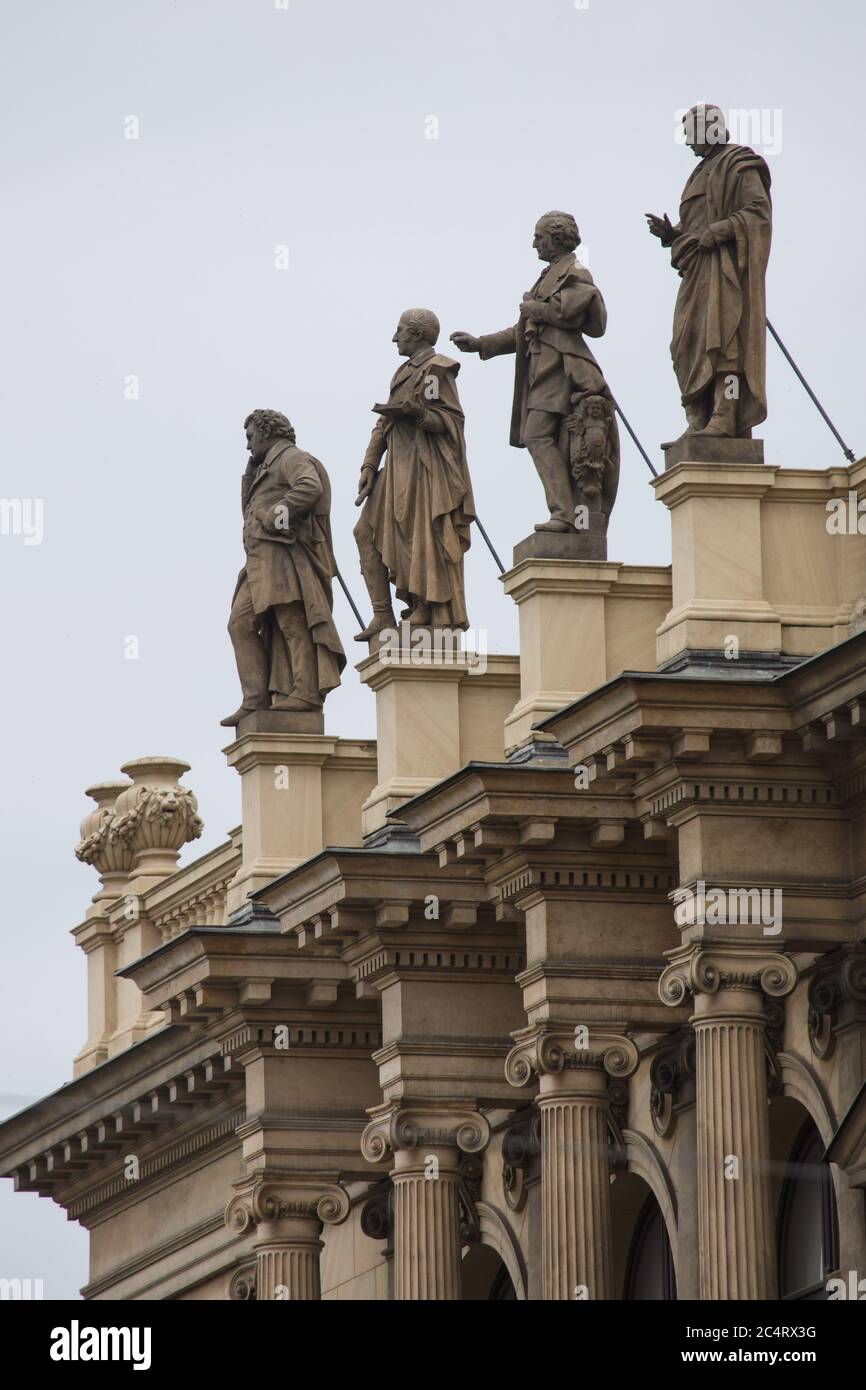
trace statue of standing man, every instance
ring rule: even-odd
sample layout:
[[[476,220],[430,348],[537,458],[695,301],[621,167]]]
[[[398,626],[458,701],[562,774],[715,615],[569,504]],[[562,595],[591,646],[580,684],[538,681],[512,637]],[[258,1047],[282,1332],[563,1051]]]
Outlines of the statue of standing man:
[[[392,340],[405,361],[393,376],[387,403],[373,407],[379,416],[363,459],[356,505],[364,506],[354,531],[364,577],[373,608],[373,620],[354,640],[367,641],[395,624],[389,584],[407,607],[401,617],[415,626],[464,631],[468,627],[462,558],[470,543],[470,525],[475,512],[464,441],[464,417],[455,385],[459,364],[434,350],[441,328],[434,312],[422,308],[403,312]]]
[[[220,723],[231,728],[255,710],[272,710],[307,716],[321,711],[326,694],[338,685],[346,659],[332,616],[332,579],[337,573],[330,532],[330,482],[322,463],[296,446],[294,429],[285,415],[275,410],[253,410],[244,423],[250,458],[242,480],[243,541],[247,559],[236,586],[228,625],[244,699],[239,709]]]
[[[600,552],[591,558],[602,558],[607,524],[617,492],[619,469],[619,443],[612,395],[584,336],[602,337],[608,320],[604,301],[589,271],[578,264],[574,253],[581,240],[577,225],[571,214],[555,211],[544,214],[536,225],[532,244],[546,268],[520,302],[516,325],[479,338],[459,330],[450,338],[462,352],[478,352],[483,360],[502,354],[517,354],[510,441],[514,447],[527,447],[544,488],[550,519],[535,526],[535,531],[571,533],[588,530]]]
[[[771,240],[770,172],[764,159],[747,147],[731,144],[723,112],[717,106],[701,104],[692,108],[684,117],[685,142],[700,161],[683,189],[678,224],[672,225],[667,215],[646,214],[650,232],[671,250],[671,263],[682,279],[675,306],[671,353],[688,424],[687,434],[750,438],[752,428],[767,416],[765,369],[766,332],[765,279]]]

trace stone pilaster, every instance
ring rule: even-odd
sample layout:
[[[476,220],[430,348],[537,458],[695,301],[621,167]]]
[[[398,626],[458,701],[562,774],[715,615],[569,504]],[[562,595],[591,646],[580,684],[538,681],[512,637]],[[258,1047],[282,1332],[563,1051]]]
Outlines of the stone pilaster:
[[[578,1027],[570,1031],[533,1028],[515,1034],[516,1045],[506,1062],[506,1076],[514,1086],[524,1086],[538,1074],[540,1087],[537,1103],[541,1113],[542,1179],[542,1241],[543,1299],[548,1300],[604,1300],[613,1297],[609,1161],[609,1077],[627,1077],[638,1064],[637,1048],[628,1037]]]
[[[490,1138],[487,1119],[471,1108],[427,1106],[416,1109],[386,1106],[375,1108],[362,1140],[362,1152],[369,1162],[380,1162],[389,1149],[395,1155],[392,1176],[394,1191],[394,1300],[459,1300],[461,1296],[461,1154],[481,1152]]]
[[[662,1000],[679,1006],[689,992],[694,996],[695,1012],[692,1021],[696,1036],[697,1141],[700,1266],[700,1298],[710,1300],[774,1299],[778,1296],[770,1192],[764,994],[777,999],[790,992],[797,980],[796,967],[786,955],[734,948],[712,950],[696,947],[672,953],[673,962],[662,975],[659,987]]]
[[[257,1301],[312,1301],[321,1298],[320,1271],[321,1232],[323,1223],[338,1224],[347,1218],[350,1207],[348,1195],[340,1185],[312,1176],[261,1176],[242,1181],[226,1209],[225,1222],[238,1235],[255,1228],[255,1238],[252,1248],[256,1258],[255,1283]]]

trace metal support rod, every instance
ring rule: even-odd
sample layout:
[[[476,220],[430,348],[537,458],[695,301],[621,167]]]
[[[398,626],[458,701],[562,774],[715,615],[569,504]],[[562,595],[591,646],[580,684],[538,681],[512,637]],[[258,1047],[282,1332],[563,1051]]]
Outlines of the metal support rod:
[[[474,519],[476,524],[494,559],[499,569],[500,574],[505,572],[505,568],[500,559],[479,517],[476,515]]]
[[[658,473],[651,461],[617,402],[614,399],[614,407],[616,412],[619,416],[632,439],[654,477],[659,477]]]
[[[366,626],[357,607],[356,606],[339,570],[335,568],[335,574],[338,581],[358,622],[360,628],[363,630]]]
[[[770,321],[766,319],[767,327],[791,367],[836,439],[849,462],[855,462],[855,456],[853,452],[846,444],[787,349]]]

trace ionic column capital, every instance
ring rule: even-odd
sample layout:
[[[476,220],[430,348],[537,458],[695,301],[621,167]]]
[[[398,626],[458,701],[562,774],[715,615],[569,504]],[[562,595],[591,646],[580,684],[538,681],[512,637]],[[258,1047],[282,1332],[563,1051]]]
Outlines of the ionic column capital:
[[[580,1074],[596,1072],[600,1077],[626,1078],[638,1067],[639,1055],[635,1044],[627,1035],[581,1024],[573,1026],[559,1024],[554,1026],[539,1025],[512,1033],[515,1045],[506,1058],[505,1075],[510,1084],[516,1087],[527,1086],[536,1075],[542,1080],[542,1090],[553,1089],[548,1084],[552,1078],[569,1083],[556,1089],[581,1089]]]
[[[671,964],[663,971],[659,983],[659,995],[663,1002],[673,1007],[681,1005],[689,994],[703,1003],[702,1013],[723,1013],[731,1010],[730,992],[755,995],[755,1008],[745,1012],[760,1013],[760,995],[781,999],[792,991],[798,979],[797,967],[789,956],[779,951],[769,952],[759,944],[737,943],[712,946],[696,945],[685,950],[668,953]]]
[[[260,1175],[242,1181],[225,1209],[225,1224],[239,1235],[265,1223],[290,1222],[314,1222],[337,1226],[347,1218],[350,1208],[349,1196],[345,1189],[338,1183],[312,1175],[297,1174],[284,1176]]]
[[[381,1163],[389,1151],[393,1154],[422,1147],[453,1151],[455,1168],[459,1160],[459,1153],[479,1153],[488,1145],[491,1129],[486,1118],[469,1104],[463,1107],[458,1104],[423,1104],[416,1106],[377,1106],[368,1112],[372,1117],[361,1138],[361,1153],[370,1163]]]

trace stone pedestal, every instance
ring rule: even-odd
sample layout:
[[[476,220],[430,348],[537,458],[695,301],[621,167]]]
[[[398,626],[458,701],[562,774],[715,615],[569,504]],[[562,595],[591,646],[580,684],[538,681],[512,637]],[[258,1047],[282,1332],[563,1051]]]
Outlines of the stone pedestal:
[[[533,725],[625,670],[656,670],[655,631],[670,607],[670,570],[662,567],[641,567],[564,558],[529,558],[522,559],[501,578],[506,592],[518,604],[520,629],[520,696],[505,721],[505,749],[512,751],[542,736],[533,733]]]
[[[109,909],[125,891],[134,860],[133,848],[126,842],[111,839],[115,803],[119,794],[132,786],[128,780],[114,780],[95,784],[85,791],[94,800],[97,808],[82,820],[80,841],[75,851],[77,859],[96,868],[100,876],[100,887],[87,910],[84,921],[72,930],[73,937],[87,957],[88,1034],[86,1042],[73,1061],[73,1076],[79,1076],[108,1059],[109,1042],[117,1026],[116,944],[109,917]]]
[[[676,440],[662,446],[666,471],[684,462],[697,463],[746,465],[764,465],[764,444],[762,439],[736,438],[695,434],[685,434]]]
[[[362,681],[376,694],[378,779],[363,807],[363,833],[368,837],[385,825],[388,815],[405,801],[453,773],[470,760],[501,761],[504,756],[503,723],[518,690],[518,658],[480,652],[465,654],[458,647],[438,649],[411,634],[405,624],[404,640],[397,649],[378,647],[357,666]]]
[[[607,518],[599,511],[592,511],[585,516],[586,525],[583,529],[571,528],[564,532],[534,531],[513,547],[513,567],[525,559],[558,559],[579,561],[602,562],[607,561]]]
[[[326,844],[357,844],[361,806],[375,779],[375,745],[311,733],[281,732],[273,728],[274,722],[298,717],[268,711],[245,717],[237,740],[225,750],[227,761],[241,775],[243,816],[242,865],[227,891],[227,915],[238,914],[249,895],[322,850]]]
[[[851,635],[861,623],[866,582],[866,548],[857,529],[859,499],[866,499],[866,462],[821,471],[784,469],[760,463],[758,441],[697,439],[688,446],[681,440],[667,450],[667,471],[653,483],[656,495],[671,511],[673,570],[672,606],[658,628],[657,663],[664,667],[695,655],[713,657],[725,666],[743,657],[772,664],[813,655]]]
[[[99,783],[87,790],[98,806],[83,822],[77,857],[99,869],[102,885],[82,924],[72,933],[88,957],[88,1040],[73,1064],[76,1077],[140,1040],[162,1023],[162,1015],[143,1009],[140,992],[132,981],[118,977],[116,972],[161,945],[159,934],[147,918],[143,903],[144,895],[174,874],[183,844],[200,836],[202,827],[194,794],[178,781],[190,767],[184,760],[168,757],[145,757],[125,763],[121,770],[131,780]]]
[[[237,738],[249,733],[269,733],[315,735],[322,735],[324,731],[324,715],[322,709],[306,711],[284,711],[270,709],[252,712],[242,717],[235,729]]]
[[[88,1023],[87,1040],[73,1061],[73,1077],[78,1077],[108,1059],[109,1040],[116,1030],[117,1012],[116,949],[109,918],[90,917],[71,931],[76,943],[85,953],[87,960],[87,1013]]]

